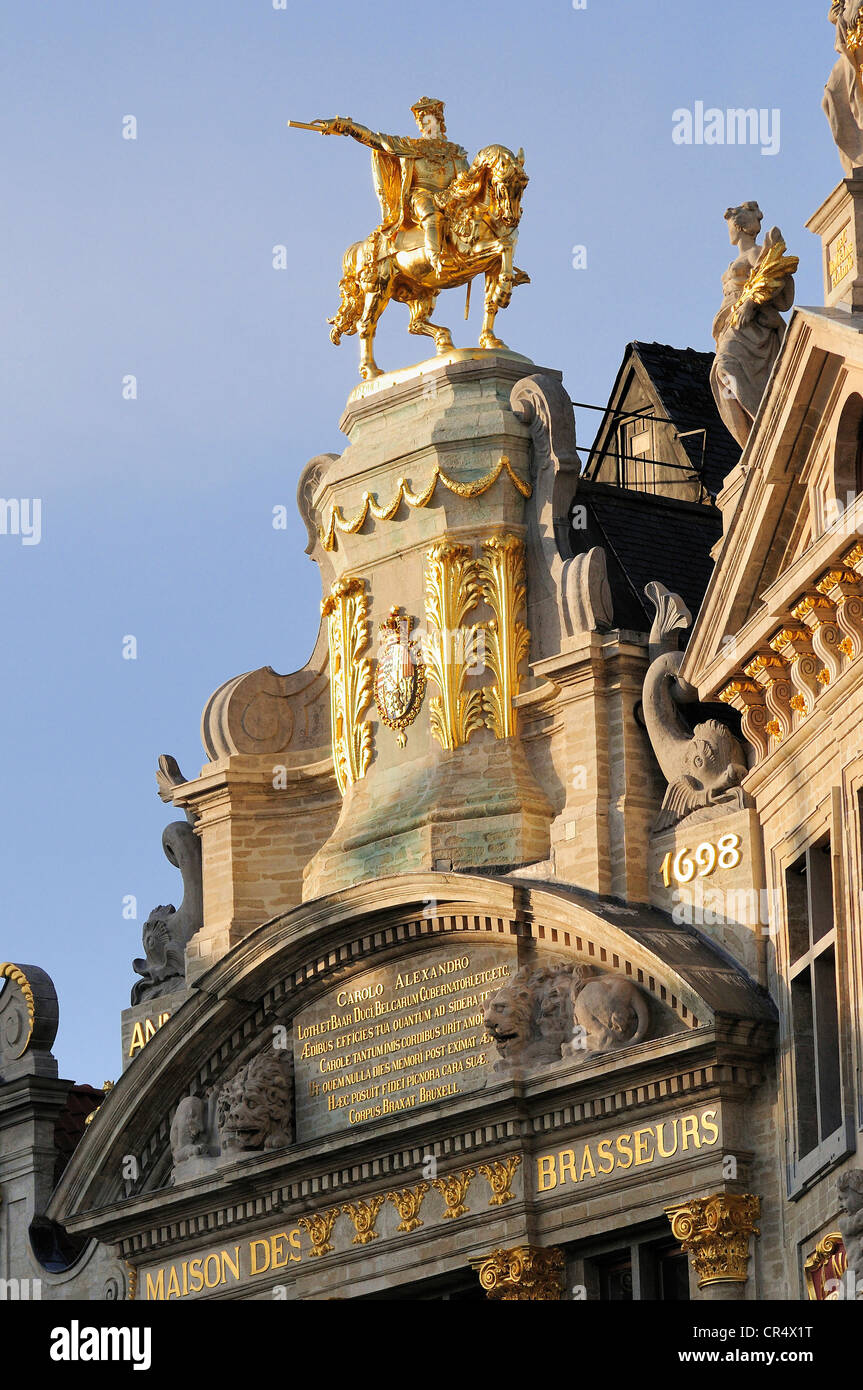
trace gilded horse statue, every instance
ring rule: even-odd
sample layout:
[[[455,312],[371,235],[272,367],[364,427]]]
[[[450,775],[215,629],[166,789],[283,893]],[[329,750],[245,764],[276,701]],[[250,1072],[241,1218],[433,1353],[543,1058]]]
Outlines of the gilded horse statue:
[[[494,331],[497,312],[508,306],[514,286],[530,282],[528,275],[514,267],[513,256],[521,213],[521,198],[528,180],[523,157],[496,143],[481,149],[469,167],[463,149],[446,139],[442,103],[423,97],[413,110],[422,134],[417,138],[380,135],[342,116],[303,127],[329,134],[348,134],[372,149],[374,179],[383,214],[381,225],[368,237],[349,246],[343,260],[339,308],[330,322],[332,341],[337,345],[343,336],[357,333],[361,343],[360,374],[365,381],[381,374],[374,357],[374,340],[378,320],[391,299],[408,305],[410,333],[432,337],[438,355],[453,349],[451,330],[430,320],[440,290],[467,285],[479,274],[485,274],[484,314],[478,345],[486,349],[506,348]]]

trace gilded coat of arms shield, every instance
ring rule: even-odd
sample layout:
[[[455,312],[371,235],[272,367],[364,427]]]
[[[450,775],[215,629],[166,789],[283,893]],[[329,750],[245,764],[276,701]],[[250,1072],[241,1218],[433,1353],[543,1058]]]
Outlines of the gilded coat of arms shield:
[[[383,724],[396,732],[399,746],[406,746],[406,730],[418,716],[424,695],[426,682],[425,665],[416,642],[411,640],[412,618],[399,615],[399,608],[393,606],[387,619],[379,627],[379,653],[374,683],[374,700]]]

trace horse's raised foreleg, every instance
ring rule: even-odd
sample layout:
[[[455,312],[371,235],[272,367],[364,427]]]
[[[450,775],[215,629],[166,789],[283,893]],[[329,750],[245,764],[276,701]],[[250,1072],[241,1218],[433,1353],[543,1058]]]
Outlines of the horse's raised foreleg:
[[[380,282],[374,290],[366,291],[363,310],[357,329],[360,342],[360,374],[364,381],[382,374],[374,358],[374,340],[378,321],[390,298],[390,282]]]
[[[496,314],[501,306],[499,292],[500,270],[499,266],[486,272],[485,281],[484,310],[483,322],[479,340],[479,346],[486,349],[506,349],[506,344],[494,334]]]
[[[437,299],[437,294],[430,292],[407,301],[410,314],[409,333],[433,337],[437,354],[445,353],[453,348],[453,342],[450,331],[445,327],[433,324],[429,318]]]

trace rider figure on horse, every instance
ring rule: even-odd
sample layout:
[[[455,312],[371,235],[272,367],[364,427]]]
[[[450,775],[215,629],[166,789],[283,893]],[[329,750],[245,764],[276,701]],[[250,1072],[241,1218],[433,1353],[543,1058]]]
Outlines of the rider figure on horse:
[[[429,261],[436,276],[443,276],[453,264],[444,247],[445,225],[436,197],[447,190],[460,173],[467,173],[469,166],[465,149],[446,139],[443,102],[423,96],[411,108],[421,133],[419,137],[402,137],[373,132],[348,118],[338,117],[320,124],[324,133],[348,135],[371,148],[375,188],[382,210],[381,234],[391,240],[403,226],[414,224],[422,230]]]

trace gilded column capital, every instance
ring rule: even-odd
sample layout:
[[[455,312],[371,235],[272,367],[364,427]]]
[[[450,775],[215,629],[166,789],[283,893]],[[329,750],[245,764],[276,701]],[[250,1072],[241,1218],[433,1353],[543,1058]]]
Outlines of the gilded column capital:
[[[471,1260],[471,1266],[477,1271],[481,1285],[490,1299],[509,1301],[561,1301],[563,1289],[564,1259],[563,1251],[557,1247],[543,1248],[524,1245],[508,1249],[498,1249],[486,1256]]]
[[[760,1198],[752,1194],[718,1193],[708,1197],[697,1198],[665,1208],[675,1238],[690,1257],[701,1288],[714,1284],[732,1282],[745,1283],[748,1276],[749,1236],[760,1234],[756,1222],[760,1214]]]

